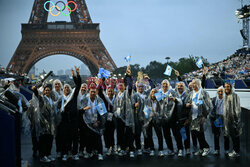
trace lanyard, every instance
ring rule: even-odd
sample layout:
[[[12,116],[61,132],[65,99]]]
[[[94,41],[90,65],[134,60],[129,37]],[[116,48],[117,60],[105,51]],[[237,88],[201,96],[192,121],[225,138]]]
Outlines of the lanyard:
[[[91,113],[94,114],[96,113],[96,107],[95,107],[97,104],[96,98],[93,103],[91,100],[89,96],[88,105],[89,106],[91,107]],[[94,103],[94,108],[93,106]]]
[[[53,106],[53,102],[51,98],[48,98],[46,95],[45,98],[49,103],[51,107]]]

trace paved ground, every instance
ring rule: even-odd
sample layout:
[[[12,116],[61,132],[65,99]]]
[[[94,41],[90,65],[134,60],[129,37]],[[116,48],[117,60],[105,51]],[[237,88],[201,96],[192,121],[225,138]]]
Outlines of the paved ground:
[[[232,159],[225,157],[222,150],[222,154],[218,157],[216,157],[211,154],[205,158],[197,156],[193,156],[180,158],[176,156],[170,157],[151,157],[146,154],[140,157],[136,157],[132,159],[128,157],[123,157],[113,156],[109,157],[105,156],[103,161],[97,161],[96,157],[89,159],[81,159],[78,161],[69,160],[68,162],[63,162],[60,160],[56,160],[55,162],[48,164],[41,163],[38,158],[32,158],[32,146],[31,141],[29,136],[22,135],[22,156],[23,160],[27,160],[29,162],[29,166],[40,167],[67,167],[90,166],[100,166],[104,167],[117,166],[121,167],[124,166],[144,166],[142,167],[151,166],[171,166],[169,167],[176,166],[182,166],[189,167],[200,166],[215,167],[230,166],[234,167],[239,166],[249,166],[250,162],[249,155],[246,154],[246,143],[244,140],[244,133],[241,140],[241,157],[236,159]],[[212,149],[213,149],[213,139],[209,129],[207,128],[206,137]],[[55,154],[55,149],[53,146],[52,154]],[[154,134],[154,139],[157,143],[155,135]],[[166,146],[164,142],[164,147],[166,150]],[[221,140],[221,145],[223,148],[222,141]],[[155,148],[158,148],[157,144]],[[103,152],[106,152],[105,148]]]
[[[250,166],[250,111],[246,109],[242,110],[243,133],[241,136],[241,156],[236,159],[231,159],[224,156],[224,150],[221,150],[221,155],[217,157],[213,156],[212,153],[205,158],[197,156],[194,156],[178,158],[177,156],[169,157],[151,157],[148,155],[144,155],[140,157],[136,157],[132,159],[127,157],[123,157],[113,156],[109,157],[105,156],[103,161],[97,161],[97,156],[90,159],[81,159],[78,161],[69,160],[68,162],[63,162],[60,160],[56,160],[55,162],[48,164],[41,163],[38,158],[32,158],[32,149],[31,138],[28,136],[22,135],[22,159],[29,162],[29,166],[34,167],[67,167],[98,166],[102,167],[119,166],[119,167],[126,166],[135,166],[139,167],[141,166],[145,167],[150,166],[158,167],[162,166],[167,167],[181,166],[190,167],[202,166],[209,167],[237,167]],[[206,133],[206,138],[209,144],[212,151],[214,147],[213,142],[213,135],[211,132],[210,126],[207,126]],[[156,136],[154,132],[155,148],[158,148]],[[223,137],[221,137],[221,144],[220,144],[223,149]],[[55,156],[55,143],[52,152]],[[166,151],[166,146],[164,142],[164,148]],[[106,152],[105,148],[103,152]]]

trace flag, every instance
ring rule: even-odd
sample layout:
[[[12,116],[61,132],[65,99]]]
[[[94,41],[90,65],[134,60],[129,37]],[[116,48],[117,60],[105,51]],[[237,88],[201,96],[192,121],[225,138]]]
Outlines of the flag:
[[[227,83],[233,86],[234,88],[235,86],[235,80],[225,80],[225,83]]]
[[[164,73],[166,75],[171,76],[172,68],[171,66],[167,65],[166,69]]]
[[[99,113],[101,116],[107,113],[107,112],[104,102],[101,102],[96,105],[96,109]]]
[[[129,54],[128,56],[124,57],[125,61],[128,63],[130,63],[131,59],[131,55]]]
[[[150,108],[149,108],[146,106],[145,106],[143,111],[146,119],[148,119],[151,112]]]
[[[161,92],[156,93],[154,94],[157,100],[157,101],[161,101],[162,99],[166,97],[166,95]]]
[[[201,58],[200,57],[196,63],[197,67],[202,68],[203,62]]]
[[[239,72],[241,74],[246,74],[247,73],[246,69]]]
[[[19,113],[22,113],[23,111],[21,97],[18,101],[19,111]]]
[[[186,129],[184,125],[180,130],[180,134],[181,134],[183,140],[186,140],[187,138],[186,133]]]
[[[103,78],[101,77],[108,78],[110,77],[110,71],[106,70],[103,68],[99,68],[99,73],[97,74],[98,78]]]
[[[215,128],[216,127],[224,127],[224,125],[223,121],[220,117],[218,118],[214,121]]]

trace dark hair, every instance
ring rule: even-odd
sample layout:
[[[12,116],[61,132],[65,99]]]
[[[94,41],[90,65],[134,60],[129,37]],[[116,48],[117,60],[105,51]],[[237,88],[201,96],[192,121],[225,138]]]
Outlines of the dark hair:
[[[50,84],[46,84],[44,87],[44,91],[46,88],[50,88],[51,91],[52,89],[52,85]]]

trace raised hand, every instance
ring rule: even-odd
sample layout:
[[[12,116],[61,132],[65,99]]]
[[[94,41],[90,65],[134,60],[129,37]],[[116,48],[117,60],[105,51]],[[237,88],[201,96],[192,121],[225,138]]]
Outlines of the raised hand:
[[[179,71],[175,70],[175,74],[178,78],[180,76]]]
[[[78,75],[80,74],[80,67],[76,67],[75,65],[75,70]]]
[[[203,71],[203,75],[206,75],[207,73],[207,67],[204,66]]]

